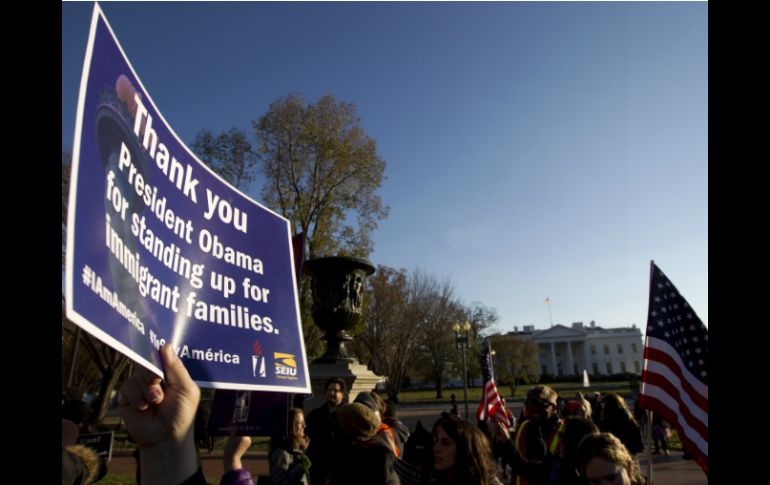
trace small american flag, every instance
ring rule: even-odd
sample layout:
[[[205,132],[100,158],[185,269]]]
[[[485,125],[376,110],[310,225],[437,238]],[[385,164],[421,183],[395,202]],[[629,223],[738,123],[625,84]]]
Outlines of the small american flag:
[[[494,378],[490,347],[488,342],[481,356],[481,365],[484,381],[482,398],[477,413],[478,420],[487,421],[491,418],[493,418],[509,427],[511,426],[508,411],[505,407],[496,386]]]
[[[648,322],[646,332],[640,401],[641,407],[657,413],[676,427],[685,451],[691,454],[704,471],[708,474],[708,386],[709,382],[708,339],[708,330],[676,288],[656,265],[651,261],[651,279]]]

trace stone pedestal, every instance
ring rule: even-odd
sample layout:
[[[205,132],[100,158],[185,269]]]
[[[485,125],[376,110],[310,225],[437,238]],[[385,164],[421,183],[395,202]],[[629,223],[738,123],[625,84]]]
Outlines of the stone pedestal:
[[[349,402],[353,401],[359,392],[366,391],[372,391],[383,378],[375,374],[365,366],[356,362],[339,362],[335,363],[310,363],[309,368],[313,397],[304,401],[303,406],[305,415],[326,402],[325,385],[329,378],[338,377],[345,381],[348,390]]]

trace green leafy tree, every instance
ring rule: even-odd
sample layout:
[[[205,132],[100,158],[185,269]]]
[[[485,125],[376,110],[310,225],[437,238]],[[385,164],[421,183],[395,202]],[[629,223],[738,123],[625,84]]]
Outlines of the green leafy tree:
[[[198,157],[224,179],[229,182],[235,187],[244,190],[255,180],[254,168],[257,162],[256,152],[246,133],[240,129],[234,127],[227,131],[216,135],[204,128],[191,143],[191,147]]]
[[[303,233],[305,238],[305,253],[308,258],[337,254],[368,257],[373,248],[371,236],[380,221],[387,216],[388,208],[376,193],[384,179],[385,162],[378,156],[376,142],[365,133],[352,103],[341,102],[329,94],[308,105],[300,94],[291,94],[272,103],[266,113],[252,124],[256,142],[252,145],[245,133],[235,128],[217,136],[204,129],[191,145],[200,158],[231,183],[245,190],[249,183],[257,179],[256,172],[260,172],[261,202],[290,220],[295,234]],[[308,278],[304,278],[299,289],[306,350],[309,356],[319,355],[323,349],[320,330],[312,324],[310,295]]]
[[[265,180],[262,190],[262,198],[267,205],[278,210],[293,223],[296,231],[305,233],[307,253],[310,258],[323,255],[340,254],[367,257],[373,247],[370,235],[389,211],[376,192],[384,180],[385,163],[377,153],[376,142],[365,133],[352,103],[340,102],[328,94],[313,104],[306,105],[302,96],[293,94],[272,103],[267,113],[254,123],[259,147],[258,155]],[[355,225],[348,222],[348,217],[356,217]]]

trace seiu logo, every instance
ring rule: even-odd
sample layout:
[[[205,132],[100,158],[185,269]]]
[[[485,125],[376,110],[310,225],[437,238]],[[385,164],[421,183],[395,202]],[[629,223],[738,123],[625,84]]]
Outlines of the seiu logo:
[[[276,376],[281,379],[297,380],[297,363],[293,354],[274,352],[275,370]]]

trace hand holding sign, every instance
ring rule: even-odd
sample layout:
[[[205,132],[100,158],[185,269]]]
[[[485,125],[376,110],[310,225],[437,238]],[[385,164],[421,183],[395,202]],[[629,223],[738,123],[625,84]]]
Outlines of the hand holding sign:
[[[141,467],[142,483],[181,483],[195,472],[198,467],[193,434],[193,425],[196,411],[200,397],[200,390],[191,378],[184,365],[174,352],[170,345],[165,345],[159,350],[166,377],[165,385],[161,386],[161,378],[144,369],[138,369],[130,378],[125,381],[121,389],[121,415],[126,422],[128,431],[139,447],[141,455]]]

